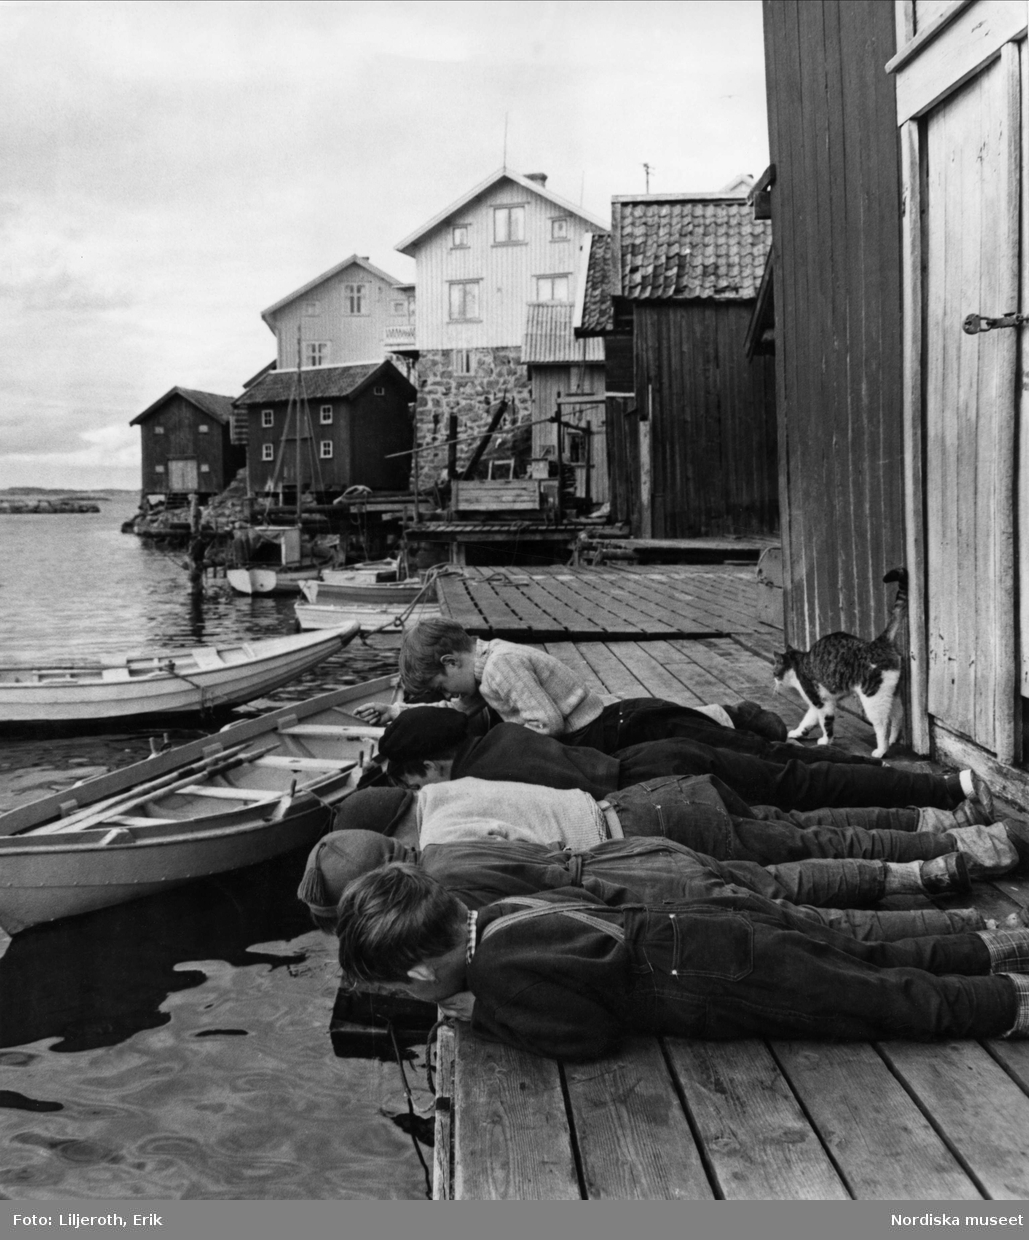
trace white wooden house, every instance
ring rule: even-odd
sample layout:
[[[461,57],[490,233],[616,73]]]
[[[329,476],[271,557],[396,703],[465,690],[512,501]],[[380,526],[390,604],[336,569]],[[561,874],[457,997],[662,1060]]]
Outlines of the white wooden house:
[[[522,175],[502,167],[398,243],[397,250],[414,258],[417,266],[418,314],[416,329],[419,442],[424,447],[445,443],[451,413],[457,415],[460,435],[472,434],[485,426],[492,406],[505,395],[514,413],[505,419],[505,428],[532,418],[529,378],[522,356],[529,304],[575,305],[578,252],[584,234],[608,230],[605,222],[548,190],[544,173]],[[422,454],[423,481],[435,477],[446,465],[446,448]],[[462,443],[458,452],[459,467],[474,445]]]
[[[389,353],[400,353],[413,346],[414,286],[401,281],[370,263],[367,258],[354,254],[265,309],[260,315],[277,339],[277,369],[295,369],[298,363],[297,348],[299,330],[301,358],[302,368],[355,364],[381,360]]]

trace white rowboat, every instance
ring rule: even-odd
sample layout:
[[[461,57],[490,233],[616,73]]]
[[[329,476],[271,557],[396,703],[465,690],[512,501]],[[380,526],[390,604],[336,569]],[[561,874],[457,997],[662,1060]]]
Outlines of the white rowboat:
[[[316,635],[293,635],[265,640],[114,657],[93,663],[30,666],[12,665],[0,666],[0,723],[65,723],[208,711],[248,701],[286,684],[341,649],[358,634],[358,626],[341,618],[333,631]]]
[[[294,704],[122,769],[103,775],[0,815],[0,927],[12,934],[32,925],[84,913],[160,892],[191,880],[238,869],[314,843],[329,827],[334,806],[356,786],[364,762],[372,757],[381,728],[370,727],[352,713],[360,704],[391,694],[392,679],[385,677]]]

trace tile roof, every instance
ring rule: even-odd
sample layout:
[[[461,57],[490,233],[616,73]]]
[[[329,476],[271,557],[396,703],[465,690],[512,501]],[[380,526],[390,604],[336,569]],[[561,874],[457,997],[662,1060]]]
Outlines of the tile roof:
[[[301,372],[305,397],[309,400],[352,396],[373,377],[380,374],[400,383],[415,393],[415,389],[391,362],[385,361],[335,366],[306,368]],[[267,374],[239,397],[234,404],[238,407],[287,401],[293,393],[297,372],[293,370],[276,370]]]
[[[655,195],[635,200],[622,196],[613,199],[613,234],[620,286],[615,293],[631,300],[660,300],[702,298],[736,300],[756,297],[771,243],[771,221],[753,219],[753,207],[738,195],[720,200],[713,196]]]
[[[234,398],[175,386],[167,392],[145,410],[130,421],[130,425],[139,424],[153,414],[171,398],[177,395],[183,397],[220,424],[230,424]]]
[[[583,336],[600,335],[613,329],[614,324],[613,304],[611,298],[611,277],[610,268],[612,248],[612,239],[609,234],[592,234],[588,263],[585,275],[581,320],[576,326],[576,333]]]
[[[549,303],[530,303],[527,308],[526,328],[521,357],[522,364],[570,364],[586,362],[604,363],[603,341],[599,339],[576,339],[572,329],[574,308],[571,304]]]

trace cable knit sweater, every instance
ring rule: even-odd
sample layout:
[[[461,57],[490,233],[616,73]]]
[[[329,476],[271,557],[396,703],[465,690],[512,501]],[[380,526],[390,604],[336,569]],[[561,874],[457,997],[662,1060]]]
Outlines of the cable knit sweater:
[[[594,721],[604,709],[605,701],[581,683],[570,669],[556,658],[534,647],[499,640],[483,641],[476,640],[474,669],[481,696],[500,716],[503,721],[517,723],[543,734],[557,736],[576,731]]]

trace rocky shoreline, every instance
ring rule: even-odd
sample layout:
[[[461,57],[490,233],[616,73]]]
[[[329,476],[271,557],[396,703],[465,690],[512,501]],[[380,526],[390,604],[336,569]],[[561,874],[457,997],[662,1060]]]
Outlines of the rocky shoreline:
[[[0,498],[0,514],[43,514],[66,513],[74,514],[91,513],[99,513],[101,509],[98,503],[86,501],[65,499],[24,499]]]

